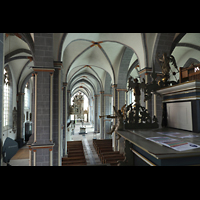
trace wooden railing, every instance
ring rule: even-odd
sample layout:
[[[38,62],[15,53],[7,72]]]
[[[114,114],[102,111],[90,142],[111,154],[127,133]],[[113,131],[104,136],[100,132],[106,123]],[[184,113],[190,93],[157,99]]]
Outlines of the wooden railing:
[[[179,82],[182,83],[188,81],[196,80],[200,80],[200,64],[191,64],[190,66],[185,68],[182,67],[181,66],[179,71],[180,75]]]

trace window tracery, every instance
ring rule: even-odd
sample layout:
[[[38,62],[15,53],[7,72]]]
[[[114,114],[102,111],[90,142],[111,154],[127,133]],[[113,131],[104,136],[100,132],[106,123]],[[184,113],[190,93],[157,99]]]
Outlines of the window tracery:
[[[29,86],[29,82],[27,82],[25,86],[25,89],[24,94],[25,92],[24,99],[24,109],[30,109],[30,93]]]
[[[9,120],[10,104],[10,81],[9,72],[8,68],[4,68],[4,88],[3,103],[3,115],[4,127],[9,125]]]

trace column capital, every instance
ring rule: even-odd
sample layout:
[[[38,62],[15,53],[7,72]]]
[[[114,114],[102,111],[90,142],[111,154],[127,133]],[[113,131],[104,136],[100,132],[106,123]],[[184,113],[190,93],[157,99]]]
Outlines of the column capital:
[[[117,91],[122,91],[127,92],[127,89],[117,89]]]
[[[33,72],[48,72],[52,73],[56,70],[53,68],[39,67],[34,67],[36,66],[32,67],[32,69],[35,71]],[[36,74],[37,73],[35,73],[35,74]]]
[[[112,97],[114,95],[110,94],[104,94],[104,96]]]
[[[63,82],[63,87],[67,87],[68,82],[67,84],[67,82]]]
[[[112,86],[111,84],[112,88],[117,88],[117,84],[112,84]]]
[[[54,67],[58,69],[59,69],[63,68],[62,61],[54,61]]]

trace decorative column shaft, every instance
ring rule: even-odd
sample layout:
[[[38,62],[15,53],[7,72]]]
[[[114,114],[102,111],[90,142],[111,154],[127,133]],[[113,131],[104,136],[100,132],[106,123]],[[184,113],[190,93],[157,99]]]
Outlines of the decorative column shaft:
[[[104,114],[104,91],[101,91],[100,94],[100,115],[103,116]],[[100,135],[101,139],[104,139],[104,118],[101,118],[100,121]]]
[[[117,107],[117,100],[116,102],[117,97],[117,93],[116,88],[117,88],[117,84],[113,84],[115,85],[112,85],[113,89],[113,107],[114,105],[116,109]],[[112,142],[113,150],[116,151],[117,151],[116,146],[116,135],[115,130],[112,134]],[[114,126],[116,124],[116,120],[114,117],[114,124],[113,122]],[[113,110],[113,115],[115,115],[114,108]]]
[[[94,95],[94,129],[95,133],[97,133],[98,127],[97,128],[98,124],[97,126],[98,120],[98,114],[97,101],[98,96],[96,95]]]

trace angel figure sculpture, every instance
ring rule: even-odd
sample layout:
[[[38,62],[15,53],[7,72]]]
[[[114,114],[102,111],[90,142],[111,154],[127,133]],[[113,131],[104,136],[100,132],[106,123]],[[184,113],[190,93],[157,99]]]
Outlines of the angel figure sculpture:
[[[176,73],[178,73],[179,72],[178,67],[176,63],[176,61],[174,57],[175,56],[169,55],[171,56],[167,56],[167,53],[163,53],[162,58],[159,58],[158,55],[156,56],[157,60],[161,67],[162,71],[162,78],[163,76],[162,80],[165,84],[166,83],[170,76],[169,73],[171,69],[170,65],[168,64],[170,63],[176,68],[178,72],[174,72],[172,73],[175,77]]]

